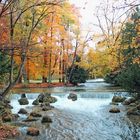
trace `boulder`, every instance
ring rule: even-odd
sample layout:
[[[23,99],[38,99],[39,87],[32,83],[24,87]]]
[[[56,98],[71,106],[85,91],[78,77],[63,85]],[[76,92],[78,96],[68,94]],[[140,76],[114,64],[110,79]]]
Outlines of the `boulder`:
[[[14,121],[18,119],[20,116],[17,114],[12,114],[12,118]]]
[[[46,104],[53,103],[54,103],[58,100],[56,98],[51,96],[51,94],[47,93],[41,93],[38,97],[39,102],[42,103],[48,103]]]
[[[27,98],[26,95],[27,94],[21,94],[21,98]]]
[[[135,107],[139,110],[140,110],[140,104]]]
[[[119,102],[117,103],[122,102],[126,99],[126,97],[118,96],[113,96],[112,101],[113,102]]]
[[[42,117],[42,115],[41,114],[34,111],[35,112],[31,112],[30,115],[30,116],[37,117]]]
[[[11,104],[6,104],[6,106],[5,107],[9,109],[13,109],[13,106],[9,105]]]
[[[25,121],[24,119],[24,122],[28,122],[37,121],[37,119],[33,118],[34,117],[29,115],[26,119]]]
[[[41,108],[48,107],[53,107],[49,104],[51,103],[46,102],[45,103],[41,103],[40,106]]]
[[[115,107],[111,109],[108,111],[111,113],[119,113],[120,111],[120,109]]]
[[[31,127],[30,126],[27,130],[27,135],[34,136],[38,136],[40,134],[39,129]]]
[[[40,122],[45,123],[52,123],[52,119],[48,116],[43,116],[42,121]]]
[[[20,114],[27,114],[28,112],[23,108],[22,108],[17,112]]]
[[[128,106],[136,106],[138,104],[134,103],[132,103]]]
[[[75,101],[77,100],[77,95],[73,93],[70,93],[68,97],[68,99],[72,99],[70,100]]]
[[[110,105],[120,105],[116,102],[111,102]]]
[[[54,97],[50,96],[51,97],[45,97],[44,100],[45,103],[54,103],[58,100]]]
[[[132,108],[127,111],[127,115],[140,115],[140,110],[137,109],[137,107],[133,108]]]
[[[38,97],[38,101],[41,103],[43,103],[45,96],[44,92],[43,94],[42,92]]]
[[[8,115],[3,115],[2,117],[2,121],[5,122],[11,122],[12,120],[12,115],[10,114],[6,114]]]
[[[130,105],[130,104],[135,102],[137,100],[133,97],[131,97],[126,99],[125,99],[123,103],[123,105]]]
[[[5,100],[4,98],[4,103],[9,104],[10,103],[10,99],[6,98]]]
[[[21,105],[25,105],[29,104],[29,102],[27,98],[22,98],[18,100],[19,104]]]
[[[37,99],[33,101],[32,105],[39,105],[39,100]]]
[[[48,111],[52,109],[54,107],[50,106],[43,106],[42,109],[42,111]]]

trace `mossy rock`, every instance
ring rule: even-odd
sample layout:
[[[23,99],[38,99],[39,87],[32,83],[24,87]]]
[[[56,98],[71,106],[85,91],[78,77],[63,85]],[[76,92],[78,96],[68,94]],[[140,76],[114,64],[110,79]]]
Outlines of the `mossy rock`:
[[[123,102],[126,98],[127,97],[118,96],[113,96],[112,101],[113,102],[118,102],[116,103]]]
[[[52,119],[48,116],[43,116],[42,121],[40,122],[45,123],[52,123]]]
[[[39,129],[32,127],[31,127],[27,129],[27,135],[34,136],[38,136],[40,133]]]
[[[33,101],[32,105],[39,105],[39,100],[37,99]]]
[[[22,98],[18,100],[19,104],[22,105],[28,105],[29,103],[28,99],[26,98]]]
[[[34,111],[30,113],[30,116],[37,117],[42,117],[42,115],[41,114]]]
[[[2,117],[2,121],[5,122],[11,122],[12,120],[12,115],[10,114],[6,115],[3,115]]]
[[[115,107],[111,109],[108,111],[111,113],[119,113],[120,111],[120,109]]]
[[[17,112],[20,114],[28,114],[28,112],[23,108],[22,108]]]

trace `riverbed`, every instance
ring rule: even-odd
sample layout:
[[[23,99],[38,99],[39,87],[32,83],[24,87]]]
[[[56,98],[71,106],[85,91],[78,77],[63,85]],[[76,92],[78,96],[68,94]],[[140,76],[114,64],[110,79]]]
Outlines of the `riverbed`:
[[[52,110],[45,113],[52,118],[53,122],[50,124],[44,124],[46,125],[41,124],[40,120],[32,123],[25,124],[22,122],[27,116],[21,114],[18,121],[13,123],[18,126],[21,131],[21,135],[15,139],[18,140],[140,140],[140,121],[135,122],[135,118],[132,119],[128,118],[125,112],[125,107],[120,104],[118,106],[122,112],[115,114],[109,113],[109,109],[113,107],[110,103],[112,98],[115,94],[122,94],[126,96],[128,94],[121,89],[112,86],[108,84],[101,80],[89,80],[88,82],[77,87],[61,87],[42,89],[23,89],[18,91],[16,90],[12,91],[16,94],[12,94],[11,101],[12,99],[11,105],[14,107],[12,111],[13,113],[17,113],[20,108],[26,108],[30,113],[33,107],[32,104],[33,100],[42,92],[46,92],[50,93],[57,98],[58,101],[56,103],[52,104],[55,108]],[[26,135],[26,129],[30,126],[36,127],[40,129],[40,135],[36,137],[31,137]],[[24,106],[20,106],[17,100],[20,98],[19,91],[21,91],[26,94],[29,100],[29,105]],[[78,95],[78,100],[74,101],[68,100],[67,97],[70,93],[74,93]]]

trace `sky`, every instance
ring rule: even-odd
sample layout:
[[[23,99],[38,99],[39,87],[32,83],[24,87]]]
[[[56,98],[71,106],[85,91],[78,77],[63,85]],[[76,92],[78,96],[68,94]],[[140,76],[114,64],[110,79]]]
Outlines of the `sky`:
[[[87,31],[89,27],[90,29],[92,25],[90,24],[97,22],[95,21],[95,17],[93,15],[94,11],[95,13],[96,6],[98,6],[102,0],[70,0],[71,3],[77,5],[75,6],[80,8],[80,13],[82,17],[81,20],[82,28],[86,29]]]
[[[83,35],[83,36],[85,39],[84,35],[85,37],[90,30],[89,36],[93,35],[93,34],[98,31],[94,29],[96,28],[92,25],[97,23],[96,19],[93,14],[94,13],[96,8],[100,3],[103,0],[70,0],[70,1],[73,5],[74,3],[76,7],[80,8],[81,20],[80,18],[81,23],[81,27]],[[91,41],[88,43],[90,47],[95,47],[95,42]]]

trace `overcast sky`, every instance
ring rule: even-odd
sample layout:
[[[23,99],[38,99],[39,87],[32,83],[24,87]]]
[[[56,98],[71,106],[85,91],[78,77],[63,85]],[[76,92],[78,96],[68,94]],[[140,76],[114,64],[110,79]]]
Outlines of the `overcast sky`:
[[[83,35],[86,36],[88,31],[94,31],[90,33],[89,36],[93,34],[95,31],[95,27],[94,29],[93,23],[96,23],[96,19],[93,15],[94,11],[95,13],[96,6],[98,6],[102,0],[70,0],[70,1],[73,5],[74,3],[76,7],[80,8],[80,13],[82,17],[81,18],[81,26],[83,27],[81,27]],[[95,43],[91,42],[89,42],[90,47],[91,46],[95,46]]]
[[[84,28],[88,29],[89,27],[90,24],[91,26],[91,23],[94,23],[95,17],[93,15],[94,12],[97,5],[98,6],[100,4],[101,0],[70,0],[70,2],[74,4],[78,7],[80,8],[80,13],[82,17],[81,19],[81,23],[83,27]]]

